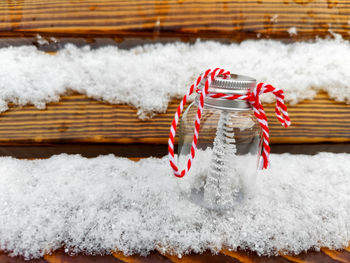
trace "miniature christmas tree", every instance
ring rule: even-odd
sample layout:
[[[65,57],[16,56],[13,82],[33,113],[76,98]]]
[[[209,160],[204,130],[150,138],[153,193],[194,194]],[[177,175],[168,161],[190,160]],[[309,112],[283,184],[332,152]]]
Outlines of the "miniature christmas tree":
[[[222,111],[217,126],[216,136],[214,140],[212,158],[206,181],[204,188],[204,199],[208,206],[212,208],[228,208],[233,206],[239,194],[241,186],[240,178],[236,166],[237,157],[236,154],[237,150],[236,148],[233,127],[230,127],[229,122],[229,113],[226,111]]]

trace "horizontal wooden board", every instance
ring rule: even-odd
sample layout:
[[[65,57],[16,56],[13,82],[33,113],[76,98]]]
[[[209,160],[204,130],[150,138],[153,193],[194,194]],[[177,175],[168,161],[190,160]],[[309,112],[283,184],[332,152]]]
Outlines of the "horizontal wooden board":
[[[63,153],[70,154],[79,154],[87,158],[96,157],[100,155],[113,154],[119,157],[127,157],[132,159],[136,159],[148,157],[162,157],[168,155],[168,148],[166,144],[135,143],[133,144],[73,144],[49,144],[27,145],[0,145],[0,156],[11,156],[16,158],[25,159],[48,158],[54,155]],[[320,152],[347,153],[350,153],[350,143],[311,143],[309,144],[274,144],[270,152],[278,154],[282,153],[301,154],[314,155]],[[177,152],[177,147],[175,147],[175,151]]]
[[[18,107],[12,107],[7,112],[0,114],[0,145],[7,145],[77,143],[150,143],[167,144],[170,124],[179,101],[177,100],[171,102],[166,113],[160,114],[149,120],[143,121],[138,119],[135,108],[125,105],[112,105],[90,99],[83,95],[76,94],[62,97],[60,102],[49,104],[45,110],[38,110],[32,106]],[[297,105],[289,105],[288,110],[292,120],[292,126],[286,130],[275,117],[274,105],[270,104],[265,107],[270,126],[272,143],[305,143],[328,142],[350,142],[350,105],[330,100],[326,94],[319,94],[315,99],[302,102]]]
[[[288,31],[291,27],[296,27],[298,34],[291,38],[300,39],[307,39],[337,33],[348,39],[350,26],[348,22],[350,13],[350,0],[219,0],[87,0],[81,1],[61,0],[23,0],[19,1],[0,1],[0,37],[15,37],[32,36],[39,33],[45,36],[68,37],[93,37],[102,36],[115,37],[119,40],[124,37],[145,37],[150,38],[169,37],[192,38],[224,38],[234,40],[263,37],[280,38],[290,38]]]
[[[247,251],[229,251],[225,250],[216,255],[206,252],[202,254],[196,254],[184,255],[181,259],[176,256],[163,255],[155,251],[150,253],[147,257],[133,255],[135,256],[126,256],[121,253],[113,253],[113,255],[103,256],[92,256],[82,255],[70,256],[66,254],[61,250],[45,255],[42,259],[27,261],[19,257],[10,257],[4,253],[0,253],[0,263],[14,262],[45,263],[81,263],[90,262],[107,263],[111,262],[120,263],[288,263],[292,262],[303,263],[335,263],[339,262],[346,263],[350,263],[350,253],[346,250],[341,250],[337,251],[324,248],[319,252],[304,252],[297,256],[288,256],[284,255],[272,257],[264,257],[258,256],[254,253]]]

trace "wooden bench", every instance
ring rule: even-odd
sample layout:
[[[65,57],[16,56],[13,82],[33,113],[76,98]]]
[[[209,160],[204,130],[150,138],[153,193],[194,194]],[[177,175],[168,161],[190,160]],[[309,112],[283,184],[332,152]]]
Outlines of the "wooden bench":
[[[342,0],[259,0],[253,1],[237,0],[233,1],[195,0],[80,0],[8,0],[0,2],[0,47],[29,44],[36,45],[39,49],[50,52],[58,50],[64,43],[72,42],[78,45],[88,44],[95,47],[111,44],[126,48],[145,43],[181,41],[192,42],[197,38],[206,39],[214,39],[223,42],[241,41],[247,39],[270,38],[288,42],[312,39],[316,36],[325,37],[336,33],[348,40],[350,36],[350,1]],[[38,110],[32,106],[18,107],[11,105],[10,110],[0,115],[0,155],[9,155],[21,158],[45,158],[58,153],[78,153],[90,157],[108,153],[134,158],[146,157],[151,155],[161,156],[166,154],[169,125],[178,101],[171,102],[166,113],[156,115],[152,120],[142,121],[137,118],[135,109],[126,105],[112,105],[90,99],[80,94],[62,96],[60,103],[49,103],[46,110]],[[349,151],[346,143],[350,143],[350,105],[330,100],[326,93],[321,93],[313,100],[309,100],[288,107],[293,123],[292,128],[284,129],[273,116],[273,105],[266,105],[271,131],[272,151],[279,152],[313,153],[319,150]],[[84,256],[70,257],[59,251],[44,257],[41,262],[174,262],[350,262],[350,249],[335,252],[325,248],[318,252],[303,253],[297,256],[261,257],[248,251],[230,252],[226,251],[214,256],[209,253],[185,256],[182,260],[155,252],[146,258],[136,256],[126,257],[119,253],[104,257],[92,257]],[[19,259],[12,259],[1,253],[0,262],[6,262]],[[47,41],[48,45],[40,45],[38,38],[38,34]],[[287,31],[294,26],[298,34],[293,36]],[[89,126],[79,125],[86,122],[89,117]]]

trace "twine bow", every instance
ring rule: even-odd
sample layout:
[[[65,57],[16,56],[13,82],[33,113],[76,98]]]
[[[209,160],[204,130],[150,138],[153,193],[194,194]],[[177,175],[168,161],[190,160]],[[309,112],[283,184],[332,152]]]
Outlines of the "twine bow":
[[[221,93],[208,93],[210,85],[215,79],[219,75],[225,78],[230,78],[230,72],[219,68],[213,70],[209,69],[199,76],[191,86],[188,92],[184,96],[178,107],[171,125],[168,143],[168,153],[170,164],[176,177],[182,177],[186,175],[190,169],[196,152],[199,132],[200,128],[200,122],[204,104],[204,99],[207,95],[213,98],[218,98],[230,100],[247,100],[251,105],[254,111],[254,114],[258,120],[263,132],[263,150],[261,156],[261,168],[264,169],[268,168],[269,164],[269,156],[270,152],[269,139],[269,131],[267,118],[260,100],[259,96],[265,93],[271,93],[275,95],[276,99],[276,106],[275,108],[276,116],[283,126],[287,128],[291,123],[284,100],[284,95],[283,90],[264,83],[260,83],[255,87],[253,91],[249,91],[243,95],[232,95]],[[174,153],[174,141],[176,133],[176,129],[181,113],[188,98],[195,90],[200,96],[196,115],[193,139],[192,141],[190,155],[185,168],[180,172],[176,164]],[[203,90],[197,88],[202,79],[206,79]]]

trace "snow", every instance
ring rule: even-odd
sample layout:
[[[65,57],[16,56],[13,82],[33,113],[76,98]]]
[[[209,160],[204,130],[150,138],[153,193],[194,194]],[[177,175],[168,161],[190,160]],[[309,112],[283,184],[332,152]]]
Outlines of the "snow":
[[[328,247],[339,248],[349,245],[350,237],[350,154],[321,153],[313,156],[281,154],[271,156],[272,166],[270,170],[259,172],[255,191],[232,211],[225,213],[206,209],[190,201],[181,185],[194,183],[192,174],[182,179],[175,178],[171,173],[166,157],[162,159],[150,158],[136,162],[111,155],[88,159],[75,155],[61,155],[42,160],[20,160],[9,157],[0,157],[0,250],[12,251],[12,255],[21,255],[27,258],[39,257],[64,245],[65,249],[71,253],[84,252],[94,254],[108,253],[112,250],[122,251],[127,254],[140,253],[145,254],[151,250],[171,251],[175,254],[184,254],[191,251],[198,252],[208,249],[216,251],[224,246],[247,248],[262,254],[273,255],[280,251],[296,253],[312,248]],[[195,159],[192,171],[201,171],[202,165]]]
[[[270,22],[275,23],[279,22],[278,21],[278,16],[279,15],[275,14],[271,17]]]
[[[295,27],[291,27],[286,31],[288,32],[290,36],[296,36],[297,34],[297,28]]]
[[[36,42],[40,45],[49,45],[49,41],[48,41],[40,35],[38,33],[36,36]]]
[[[141,118],[165,111],[170,100],[183,96],[195,77],[206,69],[219,66],[237,73],[254,77],[259,81],[270,83],[285,90],[287,101],[293,103],[313,98],[318,91],[326,91],[333,99],[350,102],[350,42],[337,38],[333,39],[317,40],[313,42],[300,42],[287,44],[271,40],[251,40],[236,44],[221,44],[217,42],[203,42],[199,41],[194,44],[178,43],[145,45],[126,50],[112,46],[102,47],[92,51],[89,47],[79,48],[69,44],[55,55],[51,55],[38,50],[32,46],[10,47],[0,49],[0,112],[5,111],[9,102],[20,105],[33,104],[39,108],[44,108],[46,103],[60,100],[60,96],[70,91],[75,91],[96,99],[103,100],[110,103],[125,103],[136,107]],[[266,95],[262,100],[271,102],[274,97]]]

